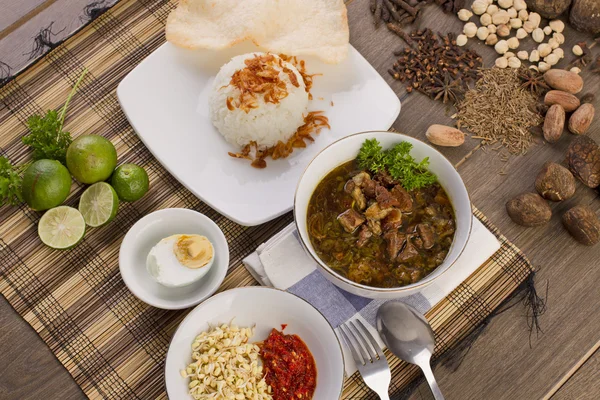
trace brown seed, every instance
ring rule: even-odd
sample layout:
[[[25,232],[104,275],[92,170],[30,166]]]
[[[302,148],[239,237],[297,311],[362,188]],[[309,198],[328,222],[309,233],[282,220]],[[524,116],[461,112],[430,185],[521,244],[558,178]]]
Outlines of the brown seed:
[[[523,226],[531,227],[545,224],[550,220],[552,213],[551,209],[547,202],[541,196],[536,193],[524,193],[510,200],[506,204],[506,209],[511,219],[516,223]]]
[[[557,104],[553,104],[548,110],[546,114],[544,122],[543,129],[544,138],[550,143],[554,143],[558,141],[562,134],[564,128],[565,120],[565,110],[561,105]]]
[[[571,172],[566,168],[554,162],[546,162],[537,177],[535,183],[535,187],[539,194],[546,199],[552,201],[560,201],[568,199],[574,195],[576,188],[575,179]]]
[[[565,213],[562,218],[563,223],[569,232],[576,240],[585,245],[592,246],[600,241],[600,220],[595,212],[588,206],[579,205],[572,208]]]
[[[566,163],[570,171],[588,187],[593,188],[600,186],[600,146],[594,140],[587,136],[577,136],[572,141],[567,151],[566,159]]]
[[[596,0],[573,0],[570,11],[570,18],[569,20],[572,26],[579,31],[593,33],[593,34],[600,33],[600,3]]]
[[[578,98],[572,94],[565,92],[557,90],[550,90],[546,95],[544,101],[546,105],[560,104],[566,112],[571,112],[576,110],[580,106],[580,102]]]
[[[580,135],[586,133],[590,126],[594,117],[595,109],[593,105],[588,103],[585,103],[580,106],[571,116],[569,119],[568,128],[571,133]]]
[[[464,133],[457,129],[452,127],[442,125],[434,124],[429,127],[426,132],[426,136],[429,141],[433,144],[440,146],[451,147],[455,147],[459,146],[463,144],[465,140]]]
[[[552,69],[544,73],[543,77],[547,84],[553,88],[559,90],[573,94],[579,93],[583,88],[583,80],[580,75],[570,71],[559,69]]]

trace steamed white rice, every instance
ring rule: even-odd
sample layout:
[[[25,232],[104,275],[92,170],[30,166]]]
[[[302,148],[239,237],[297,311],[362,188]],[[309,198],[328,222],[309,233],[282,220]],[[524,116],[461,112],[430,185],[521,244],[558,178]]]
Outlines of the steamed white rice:
[[[255,140],[258,145],[268,147],[276,145],[278,141],[286,142],[304,122],[304,116],[307,112],[307,106],[309,100],[302,77],[294,65],[287,62],[282,63],[288,68],[292,70],[296,75],[299,87],[294,86],[291,82],[288,75],[280,71],[279,78],[286,83],[288,95],[276,104],[265,103],[263,95],[257,95],[258,107],[252,109],[247,113],[241,109],[228,110],[227,103],[227,97],[239,98],[241,92],[236,87],[229,85],[232,76],[236,71],[246,67],[244,60],[262,55],[266,53],[251,53],[234,57],[221,68],[215,79],[212,92],[209,98],[209,106],[211,121],[228,142],[241,147]],[[276,69],[281,70],[277,64]]]

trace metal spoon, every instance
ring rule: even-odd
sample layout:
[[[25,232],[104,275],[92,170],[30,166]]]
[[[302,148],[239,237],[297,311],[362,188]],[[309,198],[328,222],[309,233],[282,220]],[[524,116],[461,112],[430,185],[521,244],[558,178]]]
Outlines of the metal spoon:
[[[435,344],[434,333],[426,319],[416,310],[412,307],[400,302],[390,301],[380,307],[377,314],[377,328],[383,340],[391,352],[406,362],[418,365],[422,370],[436,400],[444,400],[430,366],[430,360]]]

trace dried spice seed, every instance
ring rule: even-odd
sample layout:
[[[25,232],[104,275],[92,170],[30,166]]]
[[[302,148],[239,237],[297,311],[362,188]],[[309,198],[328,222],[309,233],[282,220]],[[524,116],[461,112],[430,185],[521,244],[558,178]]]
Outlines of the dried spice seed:
[[[464,92],[468,89],[468,85],[476,80],[479,75],[478,71],[482,64],[482,58],[476,53],[458,46],[452,34],[444,35],[437,35],[429,29],[408,33],[410,46],[393,53],[399,57],[388,71],[393,78],[407,84],[406,91],[410,93],[416,90],[435,100],[441,100],[445,103],[449,102],[453,104],[462,99]]]
[[[600,186],[600,146],[594,140],[587,136],[584,135],[575,137],[571,143],[567,151],[566,160],[567,165],[571,172],[587,186],[593,188]]]
[[[546,84],[542,74],[537,71],[527,68],[521,68],[518,72],[519,79],[523,82],[521,87],[527,89],[534,94],[540,96],[542,95],[551,88]]]
[[[510,200],[506,204],[507,212],[512,220],[516,223],[523,226],[530,227],[542,225],[548,222],[551,218],[552,212],[550,207],[546,201],[538,193],[523,193]]]
[[[576,240],[585,245],[591,246],[600,242],[600,220],[594,210],[588,206],[579,205],[570,209],[563,215],[562,222],[569,232]]]
[[[547,200],[554,201],[562,201],[571,198],[575,193],[576,188],[575,179],[571,172],[566,168],[556,163],[551,162],[547,162],[538,175],[535,182],[535,187],[538,193]]]
[[[532,143],[532,135],[530,129],[542,123],[543,119],[536,109],[538,102],[538,96],[522,86],[522,82],[519,76],[519,71],[512,69],[503,69],[494,68],[482,70],[481,77],[477,82],[475,88],[468,91],[463,101],[457,104],[457,126],[460,130],[463,126],[472,132],[473,137],[481,139],[484,145],[495,144],[500,144],[513,154],[525,154]]]

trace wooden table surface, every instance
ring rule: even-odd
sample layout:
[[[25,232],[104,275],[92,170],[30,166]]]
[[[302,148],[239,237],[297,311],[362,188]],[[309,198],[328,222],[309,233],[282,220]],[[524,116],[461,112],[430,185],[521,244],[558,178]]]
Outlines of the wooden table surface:
[[[600,198],[597,192],[578,184],[576,195],[566,202],[552,205],[553,217],[544,227],[524,228],[513,223],[506,215],[504,204],[511,197],[524,191],[532,191],[535,177],[545,161],[561,162],[572,136],[567,132],[558,143],[550,145],[538,139],[527,155],[503,161],[497,152],[478,149],[478,141],[470,139],[460,148],[441,150],[455,163],[462,161],[459,170],[469,190],[474,204],[511,240],[524,251],[539,270],[536,277],[538,288],[543,293],[548,283],[547,313],[540,319],[543,333],[530,337],[524,308],[519,305],[495,317],[480,336],[456,372],[439,365],[435,371],[439,384],[447,399],[600,399],[600,246],[586,247],[575,242],[561,225],[560,216],[570,207],[577,204],[587,204],[600,213]],[[0,304],[0,399],[79,399],[85,396],[31,327],[22,320],[2,297]],[[394,60],[392,51],[402,46],[400,39],[382,27],[375,31],[368,9],[368,0],[351,0],[347,2],[352,43],[381,74],[402,100],[402,111],[394,126],[397,130],[422,139],[428,126],[433,123],[452,124],[450,116],[454,111],[417,93],[407,95],[401,83],[392,80],[386,71]],[[46,22],[52,21],[57,10],[67,11],[70,3],[63,0],[28,0],[20,2],[0,0],[0,61],[14,59],[13,51],[26,34],[16,35],[20,26],[26,26],[33,17]],[[425,9],[420,27],[430,27],[440,32],[459,32],[463,25],[454,15],[444,15],[439,7],[432,5]],[[566,56],[558,67],[564,67],[573,56],[570,49],[577,42],[592,39],[567,27],[565,34],[567,41],[563,46]],[[469,46],[484,56],[486,66],[491,66],[495,57],[494,50],[474,40],[470,40]],[[584,71],[585,91],[600,93],[600,76]],[[426,386],[422,385],[410,395],[410,399],[430,399],[431,395]],[[600,143],[600,118],[597,114],[589,134]],[[525,49],[530,51],[533,43],[528,39]],[[600,100],[595,100],[595,106],[600,112]],[[600,53],[600,45],[594,53]]]

